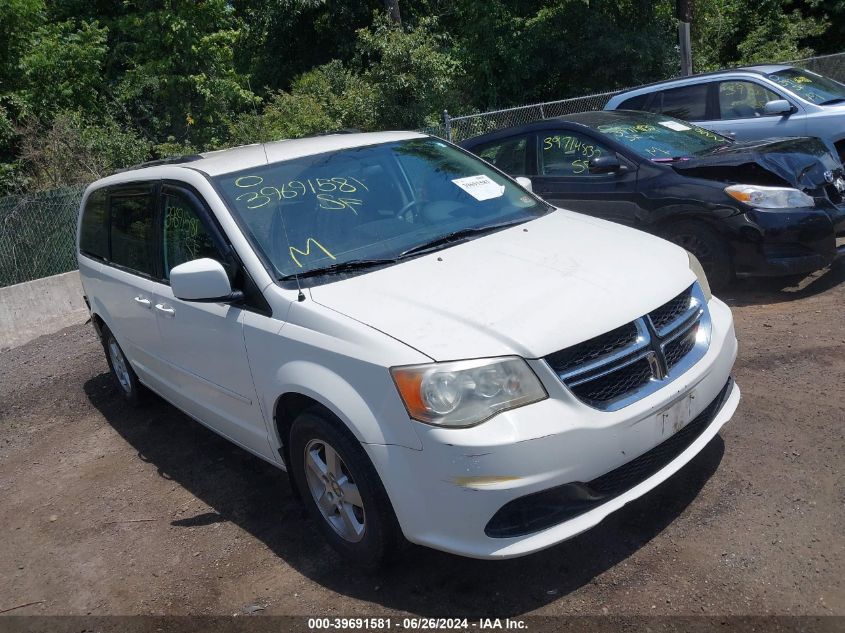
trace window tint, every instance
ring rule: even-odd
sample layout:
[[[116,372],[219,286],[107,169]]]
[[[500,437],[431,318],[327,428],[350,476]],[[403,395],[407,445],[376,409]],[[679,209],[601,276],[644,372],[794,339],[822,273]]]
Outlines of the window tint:
[[[660,162],[670,162],[688,157],[706,154],[731,144],[731,140],[716,133],[690,123],[651,113],[631,112],[614,112],[612,116],[597,117],[590,126],[600,133],[628,147],[644,158]]]
[[[690,121],[707,120],[707,93],[709,84],[705,83],[666,90],[656,94],[649,108],[651,112],[660,113],[680,119]]]
[[[107,193],[105,189],[100,189],[90,194],[85,204],[80,229],[80,251],[88,255],[108,259]]]
[[[845,85],[814,73],[796,68],[789,68],[767,75],[768,78],[810,102],[819,105],[832,105],[845,101]]]
[[[550,131],[539,134],[539,161],[538,170],[541,175],[571,177],[600,178],[609,176],[609,174],[593,174],[589,172],[589,161],[593,158],[612,153],[611,151],[588,136],[569,131]]]
[[[647,100],[650,95],[648,93],[636,96],[623,101],[619,105],[616,109],[635,110],[643,110]]]
[[[165,278],[169,278],[171,269],[180,264],[197,259],[208,257],[220,261],[221,257],[212,239],[201,222],[194,205],[190,198],[181,193],[173,191],[166,191],[162,197],[163,205],[163,240],[164,270]]]
[[[111,261],[150,276],[154,274],[154,241],[155,237],[154,224],[154,200],[151,186],[140,189],[126,190],[116,190],[112,192],[110,205],[111,235]]]
[[[721,119],[734,119],[753,118],[763,116],[765,104],[770,101],[780,99],[778,95],[758,84],[747,81],[727,81],[719,83],[719,100]]]
[[[476,147],[474,153],[511,176],[526,176],[526,158],[527,136],[504,139]]]

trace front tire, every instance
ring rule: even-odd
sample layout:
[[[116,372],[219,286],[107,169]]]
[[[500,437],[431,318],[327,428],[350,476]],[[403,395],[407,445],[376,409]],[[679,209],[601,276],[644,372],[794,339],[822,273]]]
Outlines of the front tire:
[[[703,222],[691,220],[684,220],[665,225],[660,232],[661,236],[691,252],[699,261],[707,276],[708,282],[713,290],[721,290],[728,286],[734,279],[734,273],[729,249],[726,242],[719,233]]]
[[[121,397],[129,404],[134,407],[140,406],[145,401],[146,390],[139,380],[129,361],[128,361],[114,336],[108,328],[103,325],[102,341],[106,357],[111,373]]]
[[[294,481],[311,518],[318,524],[323,535],[333,548],[358,566],[374,569],[391,559],[399,550],[404,541],[389,500],[379,477],[359,442],[328,412],[321,407],[312,407],[300,414],[293,423],[290,435],[290,466]]]

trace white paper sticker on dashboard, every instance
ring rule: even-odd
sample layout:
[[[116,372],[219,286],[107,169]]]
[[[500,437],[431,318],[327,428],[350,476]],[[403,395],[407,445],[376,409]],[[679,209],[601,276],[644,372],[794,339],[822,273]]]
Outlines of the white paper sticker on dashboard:
[[[452,182],[479,201],[483,201],[499,197],[503,195],[505,187],[496,183],[486,175],[477,175],[452,180]]]
[[[671,129],[675,131],[687,131],[691,129],[690,127],[675,121],[660,121],[659,124],[667,128]]]

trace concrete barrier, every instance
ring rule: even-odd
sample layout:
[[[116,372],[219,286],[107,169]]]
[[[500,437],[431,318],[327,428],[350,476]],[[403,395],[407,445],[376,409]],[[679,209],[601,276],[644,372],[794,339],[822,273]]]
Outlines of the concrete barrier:
[[[52,333],[69,326],[85,322],[89,316],[88,311],[83,299],[83,293],[78,271],[74,271],[0,288],[0,351],[21,345],[42,335]]]

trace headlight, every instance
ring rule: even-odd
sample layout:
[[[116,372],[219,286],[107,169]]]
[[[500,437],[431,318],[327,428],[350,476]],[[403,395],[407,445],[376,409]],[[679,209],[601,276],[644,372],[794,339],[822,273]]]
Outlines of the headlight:
[[[704,270],[700,262],[691,252],[687,251],[690,269],[696,275],[703,294],[706,301],[709,302],[712,297],[712,293]]]
[[[501,412],[545,399],[547,395],[539,380],[523,359],[518,357],[497,358],[444,362],[391,368],[391,373],[403,401],[411,417],[430,424],[449,427],[466,427],[480,423]]]
[[[794,188],[771,187],[751,185],[733,185],[725,188],[726,193],[735,199],[754,207],[769,209],[812,207],[816,204],[812,197]]]

